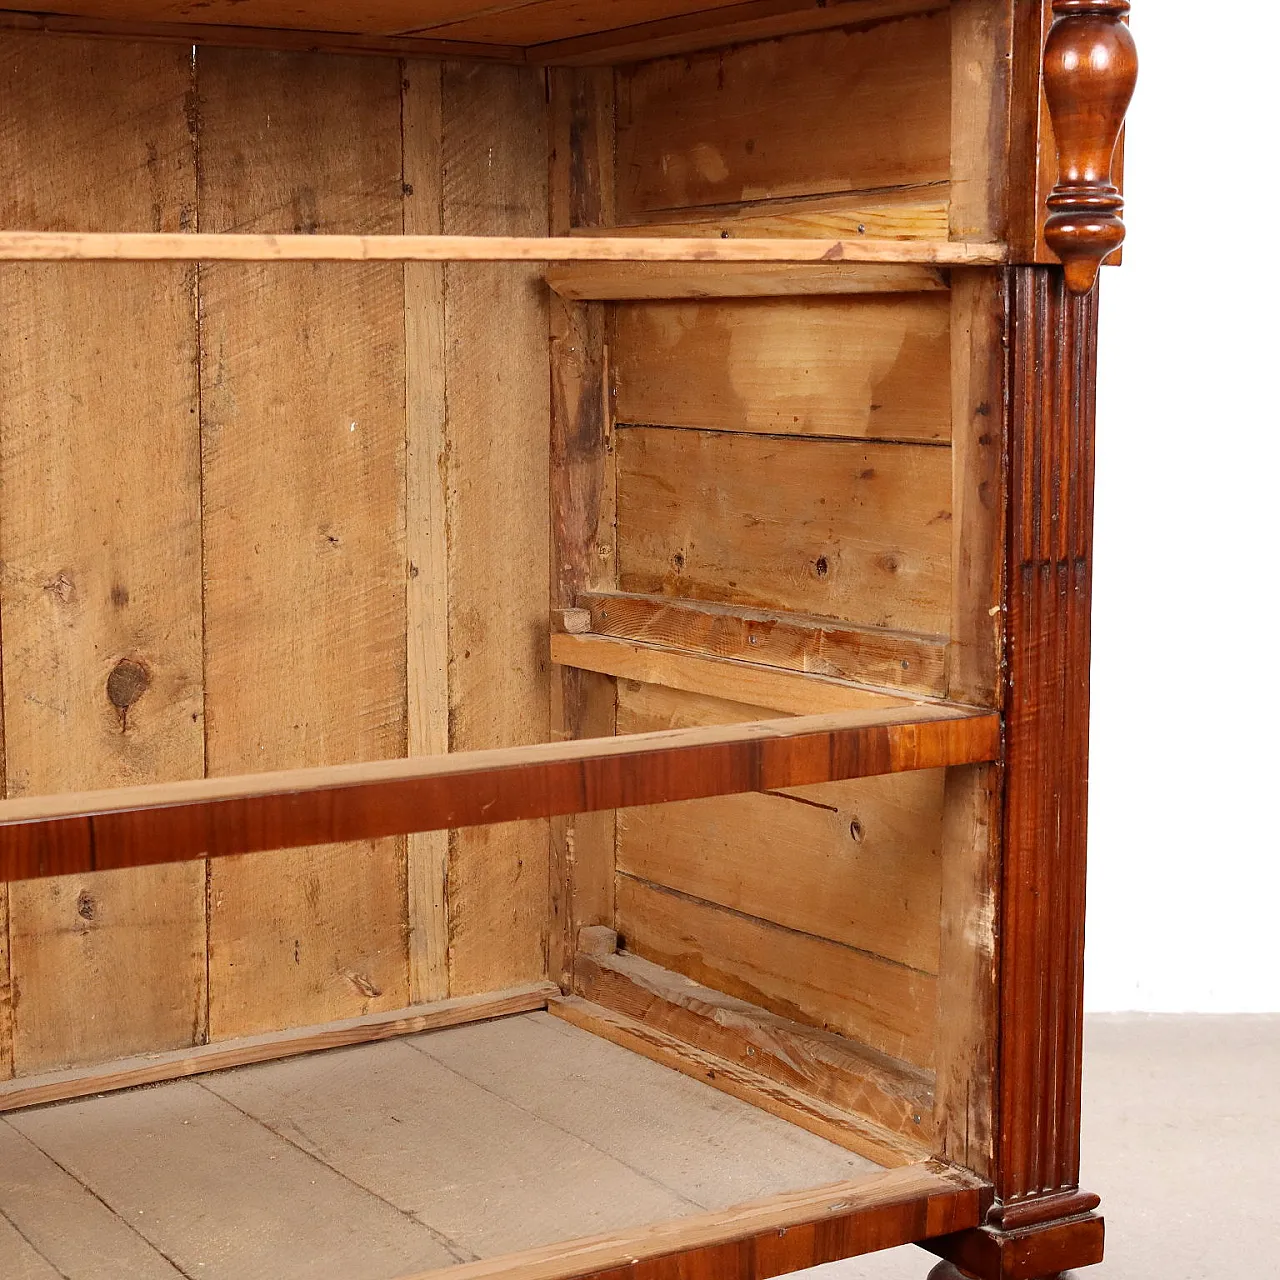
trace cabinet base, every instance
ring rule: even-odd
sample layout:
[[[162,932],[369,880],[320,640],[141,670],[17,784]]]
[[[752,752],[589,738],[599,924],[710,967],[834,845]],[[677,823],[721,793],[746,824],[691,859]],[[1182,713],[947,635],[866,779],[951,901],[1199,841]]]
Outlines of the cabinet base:
[[[1099,1215],[1087,1213],[1075,1217],[1013,1231],[1001,1231],[988,1226],[939,1237],[922,1243],[922,1247],[946,1260],[932,1272],[929,1280],[1052,1280],[1073,1268],[1090,1266],[1102,1261],[1104,1249],[1104,1221]]]

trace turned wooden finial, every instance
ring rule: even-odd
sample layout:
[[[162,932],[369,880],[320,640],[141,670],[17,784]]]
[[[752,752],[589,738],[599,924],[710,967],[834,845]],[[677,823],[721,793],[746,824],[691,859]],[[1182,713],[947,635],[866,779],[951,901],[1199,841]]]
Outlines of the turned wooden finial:
[[[1120,215],[1124,204],[1112,174],[1115,151],[1136,84],[1138,65],[1135,43],[1124,19],[1130,9],[1129,0],[1052,0],[1055,21],[1046,43],[1044,82],[1058,150],[1059,179],[1048,200],[1050,214],[1045,227],[1045,240],[1064,263],[1069,290],[1080,295],[1093,288],[1103,260],[1122,245],[1126,231]]]

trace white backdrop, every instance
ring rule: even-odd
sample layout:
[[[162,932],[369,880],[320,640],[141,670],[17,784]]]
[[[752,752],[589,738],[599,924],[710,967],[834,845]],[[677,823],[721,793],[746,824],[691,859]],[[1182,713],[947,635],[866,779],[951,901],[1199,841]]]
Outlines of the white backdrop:
[[[1143,74],[1130,119],[1127,189],[1130,238],[1123,269],[1104,271],[1099,419],[1088,1004],[1091,1011],[1280,1012],[1280,391],[1280,237],[1277,233],[1280,116],[1275,51],[1280,45],[1280,18],[1273,0],[1241,0],[1220,10],[1189,0],[1140,0],[1133,9]]]

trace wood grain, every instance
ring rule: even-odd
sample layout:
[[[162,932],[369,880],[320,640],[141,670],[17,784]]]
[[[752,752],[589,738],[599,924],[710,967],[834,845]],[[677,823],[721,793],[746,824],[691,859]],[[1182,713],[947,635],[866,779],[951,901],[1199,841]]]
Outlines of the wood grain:
[[[0,232],[0,261],[35,262],[45,261],[330,262],[368,263],[389,262],[583,262],[870,263],[905,263],[951,265],[1000,265],[1008,254],[1002,245],[951,244],[941,241],[746,238],[724,242],[701,237],[507,235],[484,233],[419,236],[398,234],[178,233],[130,233],[10,230]]]
[[[0,803],[0,881],[180,860],[206,854],[221,856],[480,825],[817,783],[992,760],[1001,750],[997,715],[940,705],[849,712],[733,726],[469,753],[414,761],[391,761]]]
[[[526,987],[474,997],[442,1001],[384,1013],[372,1014],[322,1025],[224,1041],[187,1050],[150,1054],[89,1069],[70,1070],[22,1079],[0,1089],[0,1113],[138,1087],[258,1063],[405,1036],[450,1026],[544,1008],[548,997],[559,993],[551,984],[531,984]]]
[[[693,1046],[646,1023],[575,997],[565,997],[548,1002],[548,1013],[655,1062],[697,1080],[887,1168],[909,1165],[927,1157],[927,1150],[852,1113],[845,1112],[748,1068]]]
[[[957,240],[984,240],[1007,235],[1010,217],[1011,85],[1014,73],[1014,7],[993,5],[987,0],[950,0],[951,51],[951,178],[948,216],[950,237]]]
[[[648,302],[617,306],[613,346],[618,422],[769,434],[946,442],[951,436],[949,304],[945,295],[918,294],[900,297],[822,298],[736,301]]]
[[[554,294],[550,299],[551,422],[550,426],[551,613],[567,617],[585,588],[610,588],[616,584],[615,506],[616,484],[612,442],[613,420],[605,308]],[[599,68],[585,71],[557,70],[549,74],[551,126],[551,231],[563,235],[575,226],[596,226],[612,220],[614,110],[613,71]],[[566,987],[571,980],[572,956],[580,927],[612,921],[615,815],[606,813],[571,816],[551,821],[551,923],[548,970]],[[574,667],[558,666],[551,672],[551,727],[554,738],[608,737],[615,732],[616,686],[612,679]]]
[[[577,602],[587,611],[587,631],[596,635],[657,645],[722,658],[930,696],[944,696],[946,647],[938,640],[909,633],[852,627],[830,619],[616,592],[612,593],[580,593]]]
[[[996,1181],[1006,1205],[1079,1185],[1083,930],[1086,864],[1090,631],[1097,297],[1072,298],[1059,271],[1027,267],[1014,275],[1008,615],[1007,778],[1001,936],[1002,947],[1000,1081]],[[1017,1016],[1027,1007],[1041,1010],[1035,1024]]]
[[[647,300],[842,295],[935,292],[948,288],[944,273],[936,268],[903,264],[871,264],[803,265],[614,263],[554,267],[545,276],[551,290],[566,299],[630,301]]]
[[[544,288],[536,268],[454,267],[446,268],[449,528],[450,750],[467,751],[545,742],[550,736],[546,619],[550,591],[547,421],[549,417],[548,322]],[[444,230],[448,233],[546,234],[548,202],[545,87],[539,74],[509,67],[450,64],[444,72]],[[474,994],[545,976],[550,836],[546,823],[454,834],[449,859],[450,989],[453,995]]]
[[[731,1209],[621,1233],[581,1240],[426,1274],[405,1280],[443,1280],[447,1274],[461,1280],[492,1280],[508,1275],[518,1280],[586,1280],[587,1276],[620,1280],[656,1280],[683,1255],[682,1265],[697,1268],[697,1274],[773,1276],[959,1228],[979,1218],[988,1193],[964,1174],[932,1164],[917,1164],[815,1189],[774,1196]]]
[[[401,756],[406,743],[404,271],[394,268],[217,266],[202,271],[202,393],[208,770],[211,776]],[[399,67],[384,61],[205,50],[199,63],[202,220],[212,231],[388,233],[402,228],[401,93]],[[214,866],[210,872],[210,1025],[215,1040],[397,1008],[408,1003],[404,842],[394,840],[355,848],[314,847],[282,857]]]
[[[951,299],[953,457],[952,504],[952,610],[947,662],[947,695],[954,700],[993,707],[999,704],[1004,623],[1004,455],[1007,432],[1006,337],[1006,290],[998,274],[961,271],[953,273]]]
[[[656,964],[785,1017],[853,1039],[880,1052],[925,1068],[932,1067],[937,984],[935,977],[860,951],[737,913],[620,874],[617,888],[618,928],[627,949]]]
[[[943,804],[940,954],[936,1065],[936,1127],[939,1156],[989,1178],[994,1163],[998,971],[999,869],[1003,780],[998,766],[972,766],[947,771]]]
[[[13,1016],[9,937],[9,884],[0,885],[0,1081],[11,1079],[13,1072]]]
[[[64,1280],[69,1276],[82,1280],[99,1280],[113,1268],[134,1280],[184,1280],[180,1273],[124,1220],[10,1124],[0,1124],[0,1198],[4,1202],[0,1221],[0,1258],[4,1260],[6,1280]],[[33,1249],[49,1262],[49,1270],[23,1270],[23,1253],[13,1242]],[[4,1235],[5,1228],[13,1232],[12,1238]]]
[[[594,956],[580,951],[575,964],[575,991],[589,1001],[621,1013],[684,1042],[845,1111],[855,1112],[915,1143],[928,1143],[932,1129],[933,1090],[931,1076],[843,1038],[784,1018],[670,972],[628,953]]]
[[[407,263],[404,267],[406,404],[406,553],[408,564],[406,632],[407,647],[407,747],[409,756],[442,754],[449,750],[449,659],[447,425],[445,360],[447,308],[443,264]],[[416,62],[403,66],[402,121],[404,184],[403,227],[407,234],[439,234],[443,224],[442,171],[442,69],[438,63]],[[417,1004],[449,996],[447,883],[449,836],[445,832],[411,834],[407,842],[407,866],[410,999]]]
[[[618,813],[617,871],[794,930],[844,944],[932,974],[938,972],[944,772],[931,771],[760,794],[715,798]],[[662,701],[638,698],[625,688],[620,691],[618,726],[620,733],[654,732],[668,727],[668,716]],[[716,723],[727,723],[723,707],[714,709]],[[753,713],[745,707],[737,714],[747,720]]]
[[[527,49],[526,55],[531,61],[570,66],[643,61],[660,57],[751,42],[804,32],[871,22],[938,10],[938,0],[746,0],[724,9],[699,10],[677,17],[648,21],[632,27],[595,34],[571,36]]]
[[[1103,261],[1122,246],[1126,232],[1121,216],[1124,203],[1113,173],[1114,160],[1139,73],[1136,45],[1126,20],[1131,7],[1127,0],[1053,0],[1054,19],[1044,50],[1044,89],[1057,150],[1058,179],[1046,202],[1050,213],[1043,230],[1047,246],[1061,258],[1070,290],[1079,295],[1092,289]]]
[[[950,97],[949,24],[945,13],[894,21],[862,29],[827,31],[623,68],[619,75],[618,206],[621,217],[644,211],[760,199],[867,190],[948,180],[949,172]]]
[[[523,3],[486,4],[480,0],[455,8],[469,8],[473,13],[450,22],[425,21],[416,29],[439,38],[481,42],[498,42],[526,47],[569,38],[579,34],[616,30],[687,13],[691,7],[690,0],[614,0],[603,10],[597,0],[535,0]],[[699,9],[711,13],[736,5],[741,0],[696,0]]]
[[[626,591],[820,615],[871,626],[937,634],[950,631],[951,459],[949,450],[925,445],[859,444],[683,430],[629,428],[618,432],[618,522],[620,587]]]
[[[640,237],[660,235],[720,239],[810,237],[860,243],[870,241],[946,241],[949,235],[947,182],[932,183],[876,192],[759,200],[630,214],[628,221],[610,228],[610,235]]]
[[[942,777],[934,772],[800,789],[780,793],[701,800],[649,810],[633,810],[619,816],[618,871],[750,915],[863,950],[929,972],[937,972]]]
[[[645,686],[662,686],[708,697],[798,715],[820,714],[835,709],[871,709],[909,705],[911,700],[906,696],[856,684],[744,662],[713,658],[643,643],[586,635],[552,635],[551,652],[553,662],[616,677]]]
[[[5,267],[0,393],[6,412],[0,447],[3,645],[7,794],[15,796],[199,777],[203,772],[198,399],[194,269],[175,264],[33,265]],[[179,231],[195,218],[195,149],[183,108],[191,77],[190,56],[178,50],[6,34],[0,44],[3,168],[11,177],[0,197],[0,226]],[[12,889],[8,936],[13,982],[13,1057],[18,1073],[197,1043],[206,1034],[203,869],[190,867]],[[92,115],[80,106],[91,95],[97,105]]]
[[[526,60],[525,51],[514,46],[434,40],[428,37],[400,37],[345,31],[330,32],[276,27],[239,26],[232,23],[197,23],[4,10],[0,12],[0,29],[45,35],[82,36],[184,46],[189,51],[193,46],[350,55],[380,55],[398,58],[472,58],[522,63]]]

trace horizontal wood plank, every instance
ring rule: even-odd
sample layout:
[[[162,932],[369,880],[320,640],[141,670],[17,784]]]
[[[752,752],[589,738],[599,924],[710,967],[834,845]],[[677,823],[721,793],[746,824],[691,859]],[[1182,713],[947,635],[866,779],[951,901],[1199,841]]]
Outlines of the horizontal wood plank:
[[[633,213],[627,222],[608,227],[610,236],[702,236],[720,239],[757,238],[816,238],[832,240],[898,240],[949,241],[949,182],[938,181],[886,191],[747,201],[682,209]],[[582,228],[573,234],[601,234],[600,228]]]
[[[586,620],[580,632],[685,650],[713,657],[782,668],[789,671],[936,697],[946,696],[946,643],[942,638],[853,626],[832,619],[676,599],[620,593],[581,593],[577,599]]]
[[[628,953],[592,955],[580,951],[575,964],[575,990],[587,1000],[626,1015],[678,1039],[846,1111],[855,1112],[914,1143],[928,1142],[932,1131],[933,1084],[931,1075],[833,1034],[798,1023],[702,985]]]
[[[890,296],[643,302],[616,307],[612,357],[616,387],[616,416],[618,423],[799,436],[947,442],[951,439],[950,308],[946,294],[912,293]]]
[[[698,11],[665,19],[655,17],[639,24],[585,35],[575,35],[532,46],[526,53],[531,61],[557,65],[590,65],[626,63],[812,31],[936,11],[941,0],[748,0],[723,8],[708,8],[699,0],[694,0]]]
[[[939,268],[912,264],[793,265],[621,263],[559,267],[547,272],[548,287],[565,299],[613,301],[842,295],[931,292],[947,290],[948,282]]]
[[[0,881],[373,838],[808,784],[995,759],[999,749],[999,716],[952,707],[934,706],[867,711],[612,739],[549,744],[406,761],[393,761],[0,802]]]
[[[516,45],[433,39],[425,36],[399,36],[338,29],[329,31],[315,29],[323,19],[312,13],[305,29],[292,29],[283,25],[236,25],[232,23],[176,21],[172,6],[158,4],[133,10],[145,16],[122,16],[128,11],[115,4],[108,14],[0,11],[0,29],[71,36],[97,37],[138,42],[347,55],[472,59],[519,63],[526,62],[526,50]],[[237,11],[244,17],[244,4],[237,4]]]
[[[830,617],[859,625],[937,635],[950,633],[952,484],[950,449],[936,445],[860,442],[628,426],[617,431],[619,586],[623,591]]]
[[[938,973],[939,953],[940,858],[944,771],[927,771],[762,794],[712,798],[619,813],[617,863],[619,871],[779,925],[850,946],[929,973]]]
[[[864,191],[950,180],[950,14],[942,12],[859,28],[826,31],[623,67],[618,78],[618,212],[625,220],[640,212],[771,198]]]
[[[139,1056],[88,1069],[73,1069],[0,1084],[0,1113],[106,1093],[332,1049],[374,1042],[546,1008],[548,998],[559,994],[559,988],[545,981],[497,993],[446,1000],[393,1012],[367,1015],[326,1024],[214,1043],[183,1050]]]
[[[911,700],[904,695],[814,675],[671,649],[652,644],[590,635],[553,635],[551,650],[554,663],[650,685],[657,685],[749,706],[761,707],[793,715],[814,715],[842,709],[857,710],[909,705]]]
[[[934,1163],[919,1163],[812,1190],[777,1195],[726,1210],[529,1251],[405,1278],[409,1280],[578,1280],[609,1275],[615,1280],[658,1280],[679,1257],[681,1271],[693,1275],[751,1275],[770,1277],[978,1225],[991,1199],[989,1188],[964,1172]]]
[[[947,265],[998,265],[1008,260],[1005,246],[931,241],[744,239],[721,241],[703,237],[603,236],[539,237],[452,235],[311,235],[163,233],[88,233],[16,231],[0,231],[0,261],[92,261],[307,262],[340,261],[610,262],[907,263]]]
[[[923,1069],[933,1069],[937,982],[934,976],[804,932],[783,927],[620,873],[616,881],[617,926],[624,948],[664,968],[786,1018],[835,1033]]]

